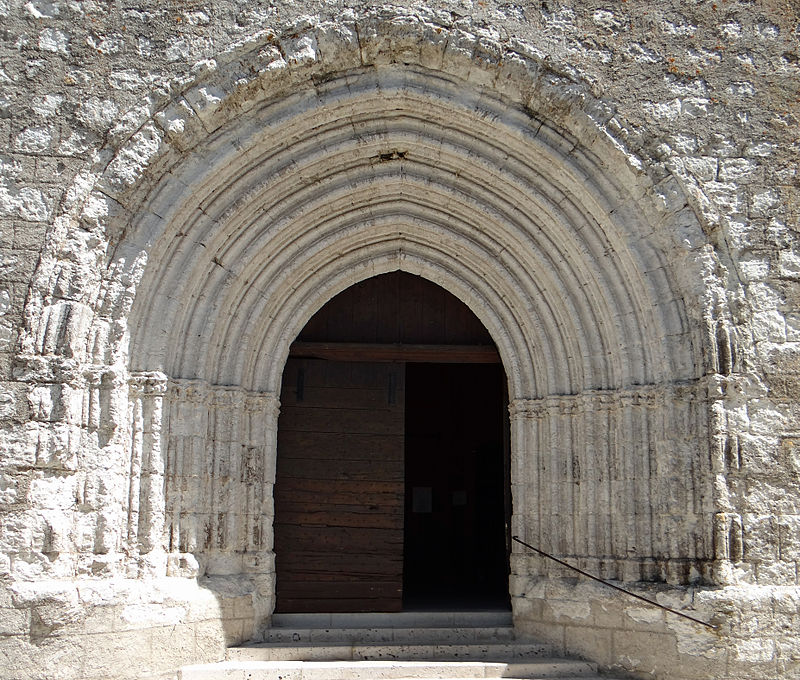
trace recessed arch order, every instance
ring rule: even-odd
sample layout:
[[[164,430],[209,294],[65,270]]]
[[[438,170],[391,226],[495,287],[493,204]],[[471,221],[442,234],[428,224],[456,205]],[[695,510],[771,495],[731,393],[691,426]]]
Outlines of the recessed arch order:
[[[331,73],[277,96],[263,96],[219,126],[155,183],[117,248],[120,257],[148,256],[129,319],[131,376],[163,376],[166,409],[165,498],[147,501],[164,507],[164,552],[194,552],[206,573],[271,574],[271,487],[275,463],[275,432],[281,375],[290,344],[311,316],[336,294],[370,276],[398,270],[420,275],[450,291],[471,308],[496,341],[509,381],[514,530],[551,551],[595,562],[607,577],[692,579],[711,561],[710,494],[673,498],[666,492],[675,470],[657,460],[680,460],[705,480],[696,442],[703,440],[706,415],[693,395],[702,374],[700,324],[690,322],[674,260],[665,250],[674,232],[698,228],[681,209],[669,209],[657,200],[647,177],[595,127],[591,139],[578,136],[590,126],[580,110],[556,122],[452,73],[407,63],[353,68]],[[689,517],[694,533],[670,531]]]
[[[167,374],[274,392],[287,346],[307,318],[337,291],[371,274],[407,267],[458,294],[486,324],[503,354],[516,397],[527,398],[694,378],[684,358],[693,355],[691,335],[664,257],[647,240],[649,228],[620,177],[611,176],[602,161],[554,128],[499,100],[464,95],[467,84],[416,68],[385,67],[347,75],[284,101],[268,103],[218,131],[162,195],[145,219],[169,224],[149,253],[148,273],[140,285],[133,316],[132,369],[163,369]]]

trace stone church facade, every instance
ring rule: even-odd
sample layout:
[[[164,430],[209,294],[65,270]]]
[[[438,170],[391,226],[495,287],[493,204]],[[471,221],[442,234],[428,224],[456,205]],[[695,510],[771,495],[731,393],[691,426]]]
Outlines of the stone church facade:
[[[614,670],[662,679],[800,677],[800,348],[799,19],[796,5],[782,0],[698,2],[412,2],[381,6],[350,2],[94,2],[0,1],[0,417],[0,676],[8,678],[166,678],[183,664],[221,659],[226,645],[260,639],[275,607],[274,486],[283,370],[293,342],[308,321],[334,296],[372,277],[401,271],[434,282],[470,307],[496,345],[507,380],[511,533],[581,568],[716,626],[706,629],[579,578],[514,544],[508,586],[515,627]]]

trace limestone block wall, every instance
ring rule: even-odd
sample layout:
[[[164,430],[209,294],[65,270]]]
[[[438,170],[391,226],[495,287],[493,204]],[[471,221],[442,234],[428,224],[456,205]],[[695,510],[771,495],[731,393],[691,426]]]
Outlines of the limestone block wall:
[[[514,531],[563,557],[720,624],[717,633],[696,632],[569,578],[540,561],[515,552],[511,588],[516,625],[613,668],[659,678],[775,678],[796,676],[800,492],[798,485],[800,296],[797,157],[798,15],[790,3],[591,3],[408,2],[377,6],[350,3],[142,2],[124,5],[35,0],[0,3],[0,644],[7,677],[167,677],[182,661],[220,658],[224,644],[257,637],[269,620],[274,594],[271,494],[278,384],[289,343],[308,318],[337,292],[371,275],[400,269],[428,277],[463,299],[489,329],[503,357],[511,400]]]
[[[33,679],[52,677],[73,678],[135,678],[174,677],[174,671],[181,664],[218,660],[223,654],[228,639],[219,622],[226,612],[217,595],[189,579],[80,579],[17,582],[4,590],[0,612],[3,640],[3,677]],[[227,603],[236,601],[230,592]]]
[[[561,578],[529,579],[528,572],[537,570],[536,561],[518,557],[512,567],[512,590],[517,628],[537,638],[549,641],[568,653],[581,654],[596,661],[601,665],[634,678],[663,677],[672,680],[735,678],[795,678],[798,674],[796,644],[789,632],[797,616],[797,589],[789,587],[752,587],[732,586],[714,589],[701,587],[679,588],[649,583],[628,584],[627,588],[636,594],[715,625],[717,629],[711,629],[650,606],[591,581],[579,581],[564,573]]]

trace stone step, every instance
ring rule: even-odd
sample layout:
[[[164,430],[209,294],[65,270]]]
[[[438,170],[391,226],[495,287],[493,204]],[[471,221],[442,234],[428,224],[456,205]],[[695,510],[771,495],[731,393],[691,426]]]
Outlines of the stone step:
[[[475,626],[454,628],[442,627],[415,627],[325,628],[310,627],[306,628],[272,627],[265,634],[265,642],[291,644],[333,643],[340,644],[405,643],[423,643],[432,644],[510,641],[515,639],[514,627],[510,626],[479,627]]]
[[[578,680],[597,677],[596,665],[588,662],[566,659],[547,658],[536,661],[516,662],[439,661],[352,661],[348,662],[298,661],[234,661],[183,667],[178,674],[178,680],[428,680],[461,680],[485,678],[497,678],[527,680],[551,678]]]
[[[553,678],[576,680],[598,680],[596,664],[557,657],[553,646],[515,637],[509,612],[403,612],[399,613],[338,614],[286,614],[274,616],[271,629],[266,632],[267,641],[228,649],[225,662],[185,667],[179,671],[179,680],[475,680],[488,678],[530,680]]]
[[[507,661],[554,656],[553,646],[530,641],[500,642],[473,642],[469,644],[448,643],[444,641],[434,644],[386,643],[365,644],[366,641],[353,644],[262,643],[228,649],[227,659],[233,661],[277,661],[281,660],[304,661],[419,660],[486,660]]]
[[[319,613],[273,614],[271,628],[318,629],[334,628],[349,629],[380,628],[481,628],[512,626],[512,615],[510,611],[485,610],[487,611],[414,611],[392,612],[342,613]]]

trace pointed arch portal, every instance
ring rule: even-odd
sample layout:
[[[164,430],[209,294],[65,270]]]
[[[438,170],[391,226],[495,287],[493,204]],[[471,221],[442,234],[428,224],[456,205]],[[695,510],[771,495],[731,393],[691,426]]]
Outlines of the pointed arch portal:
[[[603,577],[686,582],[708,574],[713,557],[709,458],[697,454],[698,442],[708,441],[704,400],[704,326],[691,318],[683,300],[702,265],[688,246],[699,230],[692,212],[665,187],[658,190],[581,110],[568,103],[554,117],[537,113],[537,95],[544,110],[555,112],[544,90],[532,90],[526,105],[508,101],[483,85],[480,69],[458,73],[407,63],[335,70],[247,103],[246,112],[215,123],[189,153],[154,182],[113,252],[121,281],[147,257],[129,317],[133,459],[141,466],[128,533],[147,566],[197,560],[201,574],[251,581],[256,621],[267,621],[275,606],[275,483],[281,404],[286,418],[293,407],[281,386],[292,344],[326,303],[358,283],[393,272],[420,277],[448,292],[476,317],[498,354],[507,381],[512,532],[550,552],[573,558]],[[510,582],[549,571],[540,561],[512,552]],[[692,483],[674,483],[675,474],[692,476]]]
[[[786,127],[768,121],[791,81],[797,34],[782,2],[749,18],[728,42],[756,46],[759,59],[737,66],[759,93],[737,79],[734,50],[711,50],[717,13],[702,3],[663,22],[645,7],[566,11],[485,2],[447,12],[433,3],[309,3],[259,3],[258,11],[211,2],[210,18],[170,3],[136,3],[126,39],[106,31],[115,49],[80,45],[79,3],[33,3],[8,25],[41,32],[8,63],[12,150],[0,169],[0,219],[5,223],[0,331],[6,379],[1,387],[0,562],[6,665],[24,674],[171,675],[185,661],[221,659],[226,645],[265,639],[275,609],[393,609],[435,603],[423,586],[444,593],[438,573],[473,594],[494,573],[482,594],[510,603],[516,630],[632,674],[690,678],[790,674],[797,646],[790,622],[797,578],[796,450],[797,250],[789,247],[794,198]],[[624,602],[616,592],[588,583],[505,540],[509,533],[588,572],[717,625],[714,631]],[[85,9],[95,30],[118,28],[130,11],[103,2]],[[682,64],[651,33],[671,29],[694,23]],[[391,314],[392,297],[374,293],[380,281],[404,281],[412,309]],[[125,64],[139,33],[172,50],[154,50],[134,69]],[[24,83],[54,91],[53,101],[26,107]],[[393,332],[355,333],[367,309]],[[463,553],[440,537],[450,533],[485,541]],[[613,39],[613,26],[628,25],[649,47]],[[454,521],[480,507],[493,530]],[[504,478],[487,495],[471,481],[498,476],[498,448]],[[394,548],[379,554],[372,539],[383,531]],[[633,94],[622,84],[634,77],[648,80]],[[449,311],[425,326],[439,299]],[[38,53],[48,72],[21,63]],[[328,526],[352,537],[344,547]],[[291,542],[312,526],[307,543]]]
[[[313,316],[292,345],[283,377],[278,425],[275,500],[276,611],[397,611],[404,608],[508,607],[508,529],[510,518],[510,491],[508,487],[508,415],[504,373],[490,335],[464,304],[439,287],[416,276],[397,272],[373,277],[340,293]]]

